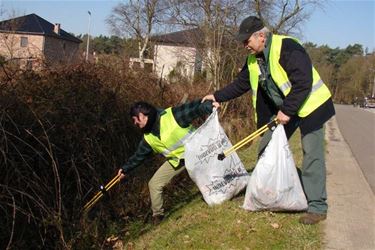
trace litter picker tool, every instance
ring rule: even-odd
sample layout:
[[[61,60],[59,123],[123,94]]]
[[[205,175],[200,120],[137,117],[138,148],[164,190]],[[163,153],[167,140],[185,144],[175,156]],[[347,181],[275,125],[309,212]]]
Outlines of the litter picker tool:
[[[84,212],[88,212],[97,201],[110,189],[117,183],[120,181],[120,176],[117,175],[109,182],[104,186],[102,185],[100,186],[100,190],[90,201],[85,204],[84,208]]]
[[[222,153],[218,155],[218,159],[220,160],[224,160],[225,158],[226,157],[232,153],[248,143],[265,132],[269,130],[273,131],[278,123],[278,122],[275,117],[272,121],[265,125],[260,128],[248,136],[246,137],[230,148],[226,150]]]

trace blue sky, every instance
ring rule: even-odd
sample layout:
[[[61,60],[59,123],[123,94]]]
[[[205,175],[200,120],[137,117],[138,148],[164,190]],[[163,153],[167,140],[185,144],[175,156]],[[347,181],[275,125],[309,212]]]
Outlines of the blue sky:
[[[303,37],[299,37],[304,42],[309,41],[321,46],[325,44],[333,48],[339,47],[344,48],[355,43],[363,44],[364,48],[368,47],[371,52],[375,47],[375,0],[359,0],[355,1],[343,0],[329,0],[324,10],[319,9],[315,10],[310,19],[303,27]],[[0,0],[0,7],[3,12],[1,19],[6,19],[10,16],[27,14],[34,13],[52,23],[61,23],[61,27],[65,30],[78,35],[87,33],[88,27],[88,9],[92,13],[91,22],[90,33],[95,36],[102,34],[107,36],[111,34],[105,21],[113,8],[120,0],[103,0],[99,1],[85,0],[78,1],[68,0],[63,1],[55,0],[34,1],[30,0],[26,1],[12,0]]]

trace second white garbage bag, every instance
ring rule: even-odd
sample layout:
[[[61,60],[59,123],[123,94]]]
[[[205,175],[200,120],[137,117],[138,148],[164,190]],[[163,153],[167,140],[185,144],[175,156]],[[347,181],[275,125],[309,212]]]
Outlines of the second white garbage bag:
[[[243,208],[252,211],[264,210],[279,211],[299,211],[307,209],[307,201],[301,185],[290,148],[286,136],[283,125],[278,125],[272,135],[272,138],[258,161],[254,170],[251,175],[247,186]]]
[[[232,145],[219,123],[217,110],[215,110],[208,118],[203,125],[198,128],[189,138],[185,144],[185,165],[190,177],[198,187],[208,205],[213,205],[221,203],[232,198],[247,186],[248,179],[248,174],[237,154],[233,153],[222,161],[218,160],[218,154],[222,153],[225,149],[230,148]]]

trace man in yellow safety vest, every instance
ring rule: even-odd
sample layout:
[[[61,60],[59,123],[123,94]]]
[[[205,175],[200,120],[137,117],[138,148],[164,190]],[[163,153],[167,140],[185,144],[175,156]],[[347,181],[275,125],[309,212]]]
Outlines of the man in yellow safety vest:
[[[191,123],[195,119],[210,114],[213,106],[218,106],[218,103],[212,103],[210,100],[202,103],[200,99],[177,106],[164,109],[158,109],[146,102],[138,102],[132,105],[130,109],[130,115],[135,125],[143,131],[143,138],[140,142],[136,151],[119,170],[118,174],[121,180],[132,170],[143,162],[147,157],[153,153],[163,154],[167,160],[156,172],[148,183],[151,201],[151,207],[153,214],[152,220],[153,224],[159,224],[164,217],[162,190],[169,183],[172,178],[180,173],[185,169],[184,162],[184,142],[193,130]]]
[[[303,161],[301,179],[308,203],[308,211],[298,220],[303,224],[315,224],[325,219],[328,210],[326,188],[326,171],[324,155],[324,123],[333,116],[335,112],[330,92],[314,67],[307,53],[297,39],[287,36],[272,34],[259,18],[250,15],[241,24],[236,39],[240,41],[249,52],[246,63],[234,81],[213,94],[205,96],[202,100],[211,100],[217,102],[224,102],[235,98],[251,90],[252,94],[252,102],[255,112],[255,119],[259,128],[275,117],[284,126],[288,138],[294,133],[296,129],[300,127],[304,157]],[[263,152],[273,133],[269,131],[263,135],[259,148],[259,155]]]

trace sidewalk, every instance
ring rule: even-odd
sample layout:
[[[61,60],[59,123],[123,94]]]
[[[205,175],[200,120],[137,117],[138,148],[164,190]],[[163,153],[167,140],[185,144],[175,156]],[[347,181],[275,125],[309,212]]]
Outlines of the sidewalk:
[[[360,250],[375,249],[375,199],[370,187],[366,181],[360,168],[349,147],[343,138],[338,128],[335,116],[327,124],[326,128],[327,152],[326,156],[327,170],[327,181],[328,203],[329,207],[327,220],[322,223],[324,235],[323,244],[323,249],[347,249]]]

